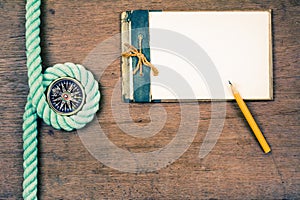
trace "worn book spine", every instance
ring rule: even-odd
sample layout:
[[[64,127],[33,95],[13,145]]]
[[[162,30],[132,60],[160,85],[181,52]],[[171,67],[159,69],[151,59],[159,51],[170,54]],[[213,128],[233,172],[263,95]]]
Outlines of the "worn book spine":
[[[128,58],[122,57],[122,91],[123,101],[128,102],[151,102],[151,75],[150,77],[151,70],[148,66],[143,66],[142,70],[143,74],[142,75],[138,72],[134,74],[131,72],[137,67],[138,63],[138,58],[133,56]],[[121,29],[122,34],[121,38],[122,52],[126,51],[125,43],[129,44],[140,50],[140,43],[141,41],[142,52],[149,62],[151,62],[150,54],[149,35],[149,10],[135,10],[121,13]],[[140,42],[139,37],[143,37]]]
[[[122,83],[122,98],[124,102],[129,102],[133,99],[131,89],[132,85],[131,78],[130,76],[132,72],[131,67],[131,58],[127,58],[122,56],[121,59],[121,63]],[[124,52],[127,50],[124,44],[126,43],[130,44],[131,43],[130,36],[130,26],[131,24],[129,20],[128,21],[129,15],[131,13],[126,12],[122,12],[121,15],[121,51]]]

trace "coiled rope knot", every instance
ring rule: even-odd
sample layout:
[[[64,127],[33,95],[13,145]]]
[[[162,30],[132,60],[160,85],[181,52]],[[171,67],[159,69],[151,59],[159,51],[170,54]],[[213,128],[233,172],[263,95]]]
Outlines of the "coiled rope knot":
[[[43,75],[42,85],[37,85],[38,79],[32,80],[36,82],[31,83],[29,98],[39,117],[43,119],[46,124],[50,125],[56,129],[63,129],[67,131],[70,131],[74,129],[79,129],[83,127],[92,120],[99,107],[100,93],[98,89],[98,82],[94,78],[91,72],[85,69],[82,65],[70,63],[66,63],[64,64],[57,64],[52,67],[46,69]],[[52,82],[61,77],[69,77],[73,78],[77,80],[81,83],[85,93],[86,100],[81,110],[74,115],[68,116],[61,115],[54,111],[49,105],[47,101],[44,93],[47,88]]]
[[[83,127],[92,120],[99,107],[100,93],[98,89],[98,83],[94,78],[91,72],[87,70],[82,66],[78,64],[68,63],[62,64],[58,64],[46,69],[43,75],[41,72],[41,66],[40,62],[33,62],[29,59],[28,72],[30,92],[28,96],[24,114],[23,117],[23,147],[24,151],[23,156],[24,160],[23,165],[24,169],[23,194],[23,198],[26,200],[37,199],[37,144],[37,116],[43,119],[45,123],[57,129],[63,129],[67,131],[70,131],[74,129],[79,129]],[[69,77],[79,81],[85,94],[85,101],[80,111],[73,115],[69,116],[60,115],[50,108],[50,107],[46,100],[45,91],[49,84],[61,77]],[[36,60],[40,60],[40,57],[37,57]]]

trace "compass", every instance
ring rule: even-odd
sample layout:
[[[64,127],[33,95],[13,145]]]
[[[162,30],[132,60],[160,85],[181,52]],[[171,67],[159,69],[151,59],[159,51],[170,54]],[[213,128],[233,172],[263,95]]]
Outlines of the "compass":
[[[57,113],[61,115],[72,115],[80,111],[85,101],[85,93],[81,84],[76,80],[72,78],[68,77],[64,77],[57,79],[51,83],[48,89],[47,94],[47,99],[48,103],[53,110]]]

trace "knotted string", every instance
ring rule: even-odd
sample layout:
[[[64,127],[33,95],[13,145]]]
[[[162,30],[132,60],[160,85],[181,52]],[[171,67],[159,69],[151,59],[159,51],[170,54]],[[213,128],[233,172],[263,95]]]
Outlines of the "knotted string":
[[[151,68],[152,72],[153,75],[156,76],[160,73],[159,72],[157,68],[152,64],[150,63],[142,52],[142,39],[143,39],[142,35],[140,35],[138,36],[139,42],[139,50],[137,50],[134,46],[130,45],[127,43],[123,44],[129,49],[127,51],[122,53],[122,56],[127,57],[136,57],[138,58],[138,62],[136,67],[133,72],[133,74],[137,74],[136,73],[139,69],[141,77],[143,74],[143,65],[144,65]]]

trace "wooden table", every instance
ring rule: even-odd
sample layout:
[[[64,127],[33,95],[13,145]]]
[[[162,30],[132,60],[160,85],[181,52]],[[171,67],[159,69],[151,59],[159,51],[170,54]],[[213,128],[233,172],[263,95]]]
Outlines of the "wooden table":
[[[300,176],[299,171],[300,159],[300,106],[300,70],[299,66],[300,42],[300,2],[296,0],[282,1],[259,1],[253,0],[237,1],[233,0],[225,1],[197,0],[173,1],[169,0],[133,1],[122,0],[106,1],[57,1],[50,0],[42,2],[42,24],[41,29],[43,66],[47,67],[59,63],[70,62],[81,63],[97,45],[120,32],[120,15],[122,11],[135,9],[182,10],[258,10],[273,9],[273,17],[274,101],[252,101],[247,103],[270,144],[273,153],[264,155],[235,102],[226,102],[226,118],[222,132],[213,150],[204,159],[199,159],[198,155],[200,147],[205,137],[211,117],[218,116],[211,113],[211,102],[187,105],[191,110],[199,108],[200,116],[196,135],[191,145],[181,157],[163,168],[153,172],[128,173],[108,167],[91,155],[85,147],[76,131],[66,132],[55,130],[40,121],[39,140],[39,199],[263,199],[300,199]],[[0,144],[0,199],[20,199],[22,195],[22,116],[28,92],[25,47],[25,2],[20,0],[0,0],[0,19],[1,23],[0,42],[1,46],[0,63],[0,111],[0,125],[1,129]],[[120,129],[112,114],[113,107],[111,105],[113,90],[120,78],[120,58],[108,65],[100,80],[102,96],[101,109],[97,116],[99,123],[109,139],[120,148],[135,153],[154,151],[170,143],[176,135],[180,122],[180,106],[177,102],[160,104],[167,114],[166,123],[162,130],[154,136],[146,139],[132,137]],[[130,104],[129,108],[132,118],[122,122],[145,127],[151,121],[149,111],[153,104]]]

